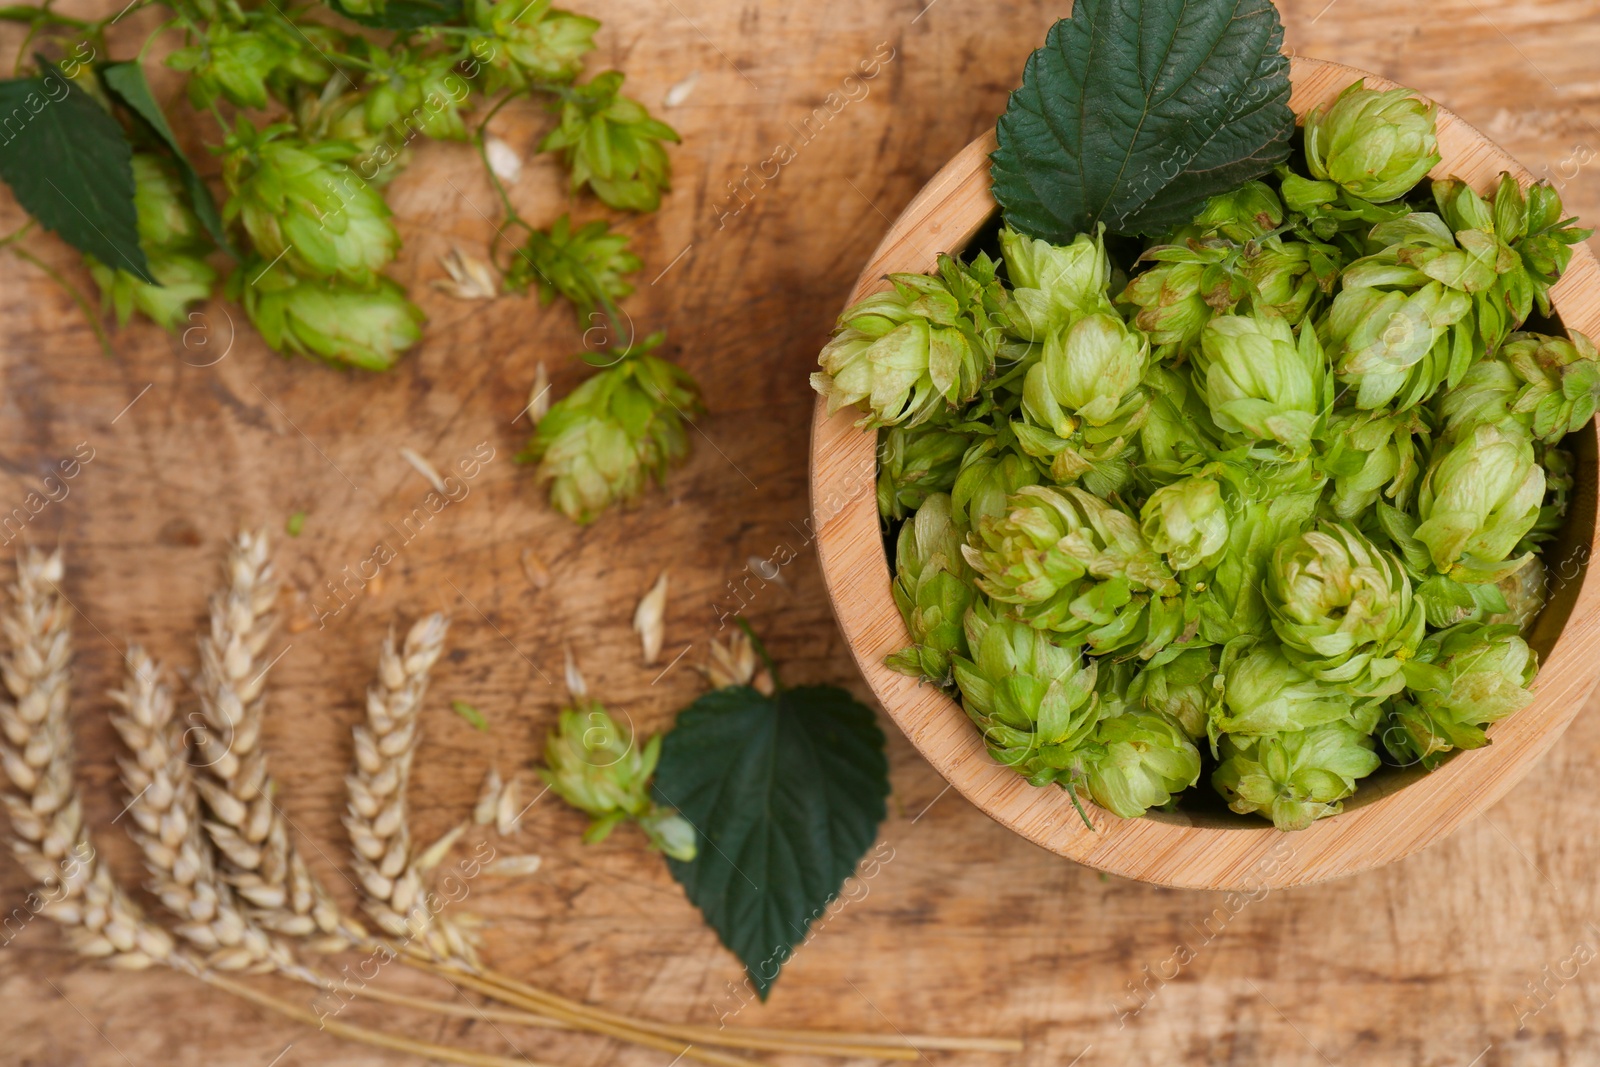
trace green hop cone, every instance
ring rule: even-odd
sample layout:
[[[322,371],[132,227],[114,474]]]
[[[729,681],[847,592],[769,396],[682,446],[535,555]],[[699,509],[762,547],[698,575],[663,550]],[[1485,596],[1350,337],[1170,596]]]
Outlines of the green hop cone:
[[[1206,735],[1210,707],[1216,698],[1217,670],[1220,648],[1214,644],[1183,650],[1168,660],[1146,666],[1135,675],[1125,693],[1129,702],[1177,721],[1188,737],[1197,739]]]
[[[1530,631],[1546,603],[1550,585],[1549,571],[1540,556],[1533,556],[1518,570],[1500,579],[1496,586],[1505,602],[1505,611],[1489,614],[1484,621],[1491,625],[1512,625],[1523,635]]]
[[[156,285],[152,285],[123,270],[110,268],[89,255],[84,258],[107,306],[114,310],[119,325],[125,325],[136,309],[170,332],[184,324],[189,306],[210,296],[218,273],[203,259],[212,243],[189,204],[172,166],[159,156],[136,152],[131,160],[135,181],[134,199],[140,243]]]
[[[210,22],[199,43],[175,50],[165,61],[167,66],[190,74],[187,83],[190,102],[199,110],[205,110],[220,96],[239,108],[265,109],[268,103],[268,79],[280,65],[291,60],[297,49],[285,44],[278,34],[265,30],[230,28],[225,22]]]
[[[533,230],[519,255],[511,260],[505,276],[507,287],[523,292],[530,284],[537,284],[541,305],[548,305],[559,295],[566,298],[576,309],[581,324],[591,322],[596,310],[614,314],[616,302],[631,294],[635,288],[624,276],[639,271],[643,262],[628,249],[629,236],[611,232],[608,222],[597,219],[574,229],[566,212],[547,231]]]
[[[1137,818],[1150,809],[1170,803],[1176,795],[1197,782],[1201,769],[1200,753],[1184,730],[1173,720],[1159,713],[1132,711],[1099,721],[1086,752],[1086,786],[1095,803],[1123,818]]]
[[[151,285],[123,270],[110,268],[86,254],[85,260],[106,304],[114,310],[119,326],[125,325],[135,309],[169,332],[174,332],[188,322],[187,314],[190,305],[210,297],[218,274],[205,260],[186,253],[161,250],[146,250],[146,258],[151,273],[159,284]]]
[[[531,82],[569,82],[581,72],[585,55],[594,48],[593,37],[601,23],[597,20],[552,7],[551,0],[499,0],[474,6],[476,27],[486,35],[473,42],[472,54],[490,68],[489,86],[493,91],[503,87],[520,88]]]
[[[897,544],[892,594],[912,639],[912,645],[889,656],[885,662],[899,673],[919,676],[942,686],[950,683],[950,656],[967,654],[964,627],[965,616],[977,593],[962,555],[963,532],[952,520],[950,498],[944,493],[931,494],[900,531]]]
[[[301,277],[340,280],[359,286],[371,286],[383,267],[396,257],[400,240],[382,196],[343,161],[355,156],[356,146],[337,142],[307,143],[285,137],[287,126],[269,127],[258,135],[243,118],[227,142],[222,170],[231,194],[223,215],[241,220],[260,256],[270,262],[279,262]]]
[[[1354,718],[1353,699],[1339,687],[1321,681],[1286,657],[1284,648],[1271,638],[1252,639],[1242,638],[1225,646],[1220,663],[1220,699],[1213,701],[1209,729],[1214,742],[1219,734],[1257,735],[1302,730],[1332,722]]]
[[[1525,428],[1538,441],[1552,446],[1591,420],[1600,401],[1600,354],[1586,335],[1573,330],[1570,339],[1530,333],[1514,333],[1493,357],[1471,366],[1457,386],[1438,400],[1446,434],[1457,438],[1479,423],[1498,424],[1509,418]]]
[[[1196,386],[1203,393],[1217,426],[1225,432],[1244,435],[1256,440],[1277,442],[1293,453],[1308,452],[1320,414],[1329,406],[1324,357],[1314,329],[1302,328],[1298,341],[1288,321],[1267,314],[1222,316],[1209,322],[1203,333],[1200,352],[1195,364]]]
[[[1354,405],[1367,411],[1387,407],[1402,409],[1422,403],[1441,386],[1459,378],[1475,356],[1471,296],[1425,278],[1413,289],[1420,276],[1413,268],[1397,266],[1381,277],[1376,270],[1347,277],[1318,329],[1338,381],[1355,389]],[[1377,283],[1396,278],[1392,288]]]
[[[466,140],[468,136],[461,109],[472,86],[456,69],[456,58],[451,55],[426,56],[402,49],[396,54],[378,51],[376,69],[367,76],[363,115],[366,128],[375,135],[392,128],[404,137],[416,132],[436,140]]]
[[[1134,394],[1144,374],[1149,354],[1149,342],[1139,331],[1128,328],[1115,314],[1094,313],[1083,316],[1067,330],[1051,334],[1045,341],[1040,361],[1026,373],[1022,407],[1032,424],[1063,438],[1070,438],[1080,426],[1103,427],[1117,419],[1125,419],[1144,402],[1142,394]]]
[[[641,104],[619,93],[624,77],[620,71],[609,71],[564,92],[559,108],[560,122],[540,143],[540,152],[560,152],[571,173],[571,189],[575,193],[587,184],[604,204],[622,210],[649,212],[658,209],[662,192],[670,188],[670,164],[662,143],[681,140],[673,128],[651,117]],[[506,5],[516,0],[500,0]]]
[[[970,528],[976,528],[985,517],[1003,518],[1007,512],[1009,498],[1024,486],[1038,485],[1042,479],[1037,467],[1029,458],[1003,447],[993,438],[988,438],[971,448],[963,458],[951,491],[953,514],[956,522]]]
[[[1442,573],[1464,582],[1492,582],[1522,566],[1522,558],[1508,558],[1538,519],[1545,488],[1545,474],[1525,433],[1514,423],[1495,424],[1482,424],[1436,449],[1418,490],[1416,539],[1425,546],[1435,567]]]
[[[1096,668],[1093,662],[1085,664],[1076,651],[1059,645],[1051,636],[1016,620],[997,616],[981,601],[973,606],[965,624],[972,658],[953,657],[953,672],[968,715],[980,729],[991,755],[1039,787],[1056,781],[1066,786],[1083,773],[1083,746],[1099,718],[1100,708],[1094,692]]]
[[[276,351],[297,354],[372,371],[387,371],[420,336],[424,314],[406,298],[405,290],[389,278],[379,277],[371,288],[354,286],[334,280],[323,281],[300,278],[280,265],[268,266],[257,260],[242,264],[228,280],[228,295],[240,301],[265,342]]]
[[[1227,800],[1231,809],[1241,814],[1258,813],[1271,819],[1277,829],[1284,831],[1303,830],[1315,820],[1340,813],[1343,799],[1354,793],[1357,780],[1372,773],[1380,764],[1371,737],[1343,722],[1332,722],[1316,727],[1249,738],[1223,737],[1221,749],[1222,760],[1212,777],[1213,786]]]
[[[1166,484],[1188,470],[1191,462],[1209,456],[1219,448],[1220,434],[1198,389],[1194,388],[1188,375],[1156,362],[1147,369],[1143,385],[1150,398],[1148,414],[1138,433],[1138,442],[1144,462],[1137,473],[1156,484]]]
[[[1411,584],[1399,561],[1347,526],[1329,523],[1278,544],[1267,571],[1266,596],[1274,628],[1287,658],[1319,680],[1335,686],[1354,697],[1371,698],[1389,696],[1404,686],[1403,664],[1415,653],[1426,629],[1423,603],[1413,598]]]
[[[1328,109],[1314,108],[1304,119],[1306,159],[1314,178],[1333,181],[1356,197],[1376,203],[1394,200],[1407,194],[1441,158],[1437,150],[1434,105],[1422,102],[1409,89],[1369,90],[1361,79],[1345,89]]]
[[[1474,749],[1489,744],[1483,728],[1526,707],[1534,698],[1529,688],[1537,672],[1537,657],[1519,635],[1503,632],[1510,627],[1482,626],[1471,623],[1431,636],[1418,660],[1406,666],[1407,692],[1392,705],[1381,728],[1381,738],[1394,757],[1404,763],[1420,762],[1432,769],[1442,754],[1453,749]]]
[[[898,520],[922,506],[931,494],[949,492],[954,486],[971,442],[969,435],[930,425],[916,427],[890,427],[880,432],[879,469],[877,496],[880,516],[886,520]]]
[[[995,315],[1003,291],[995,276],[994,263],[981,253],[969,266],[941,255],[938,275],[891,274],[891,287],[847,308],[839,318],[834,338],[819,353],[820,371],[811,376],[812,388],[827,398],[830,415],[850,405],[864,404],[869,412],[857,425],[881,427],[902,424],[914,427],[941,412],[971,402],[993,368],[998,330]]]
[[[1267,567],[1274,547],[1311,526],[1324,483],[1310,463],[1301,463],[1261,466],[1238,463],[1218,464],[1216,471],[1223,476],[1225,500],[1229,508],[1229,543],[1215,564],[1186,573],[1190,601],[1197,615],[1199,636],[1220,646],[1242,636],[1264,634],[1271,628],[1262,591]]]
[[[1175,639],[1183,623],[1179,587],[1165,561],[1145,542],[1135,519],[1076,486],[1059,489],[1027,485],[1009,499],[1009,512],[1002,518],[987,517],[981,520],[962,553],[977,575],[978,588],[1031,625],[1057,632],[1067,644],[1087,644],[1096,654],[1133,648],[1146,659]]]
[[[1297,327],[1325,292],[1324,283],[1317,273],[1317,251],[1312,245],[1299,241],[1285,241],[1275,235],[1255,244],[1240,261],[1239,272],[1251,285],[1250,303],[1252,308],[1284,319]],[[1328,274],[1326,285],[1331,288],[1336,275]]]
[[[619,726],[598,702],[581,700],[577,706],[561,711],[557,729],[548,734],[540,775],[552,792],[593,819],[583,838],[588,844],[604,840],[619,823],[631,819],[638,823],[654,848],[683,863],[693,860],[697,851],[694,829],[678,813],[655,804],[650,795],[650,782],[660,756],[661,736],[652,737],[641,749],[628,731]]]
[[[1193,228],[1205,233],[1220,236],[1233,243],[1242,244],[1262,238],[1283,224],[1285,215],[1283,203],[1270,185],[1257,179],[1244,183],[1235,189],[1210,197],[1193,220]]]
[[[1111,267],[1105,251],[1102,226],[1095,237],[1080,233],[1070,245],[1060,246],[1024,235],[1007,226],[1000,231],[999,240],[1010,284],[1012,302],[1007,319],[1010,331],[1023,340],[1042,342],[1080,317],[1109,306],[1107,292],[1111,277]]]
[[[551,504],[575,522],[586,525],[614,504],[631,502],[644,491],[650,478],[663,485],[668,470],[688,457],[688,421],[703,410],[698,386],[687,372],[667,361],[648,354],[665,339],[660,333],[623,352],[617,364],[596,373],[567,396],[554,403],[535,428],[534,436],[517,461],[537,463],[536,481],[550,484]]]
[[[1577,227],[1575,218],[1564,218],[1560,195],[1549,182],[1538,182],[1529,188],[1525,196],[1515,181],[1502,180],[1494,205],[1497,224],[1522,261],[1541,313],[1549,318],[1552,311],[1548,293],[1550,289],[1566,270],[1572,254],[1572,246],[1580,244],[1593,234],[1593,230]]]
[[[1414,408],[1399,412],[1335,412],[1318,442],[1321,452],[1315,461],[1333,482],[1326,506],[1337,519],[1355,523],[1383,498],[1399,509],[1408,507],[1420,474],[1430,438],[1429,427]]]
[[[1197,350],[1203,328],[1220,311],[1230,310],[1245,294],[1236,277],[1209,269],[1205,262],[1161,262],[1131,279],[1118,300],[1132,310],[1132,324],[1147,335],[1158,359],[1177,360],[1189,357]]]
[[[1173,569],[1180,571],[1213,564],[1227,545],[1229,530],[1228,516],[1219,482],[1209,476],[1195,475],[1154,490],[1141,510],[1141,529],[1145,539],[1154,550],[1164,555]]]

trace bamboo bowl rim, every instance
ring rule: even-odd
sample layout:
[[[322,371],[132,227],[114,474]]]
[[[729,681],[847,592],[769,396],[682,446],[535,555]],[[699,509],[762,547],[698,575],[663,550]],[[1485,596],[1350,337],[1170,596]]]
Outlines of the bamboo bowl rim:
[[[1541,654],[1533,704],[1491,727],[1489,747],[1457,754],[1431,773],[1400,771],[1366,780],[1343,812],[1296,833],[1282,833],[1256,817],[1157,813],[1126,821],[1084,801],[1095,830],[1085,828],[1064,789],[1034,787],[988,755],[977,729],[949,694],[884,667],[883,657],[911,642],[890,594],[891,575],[876,513],[876,432],[857,428],[854,408],[829,417],[820,397],[813,416],[810,491],[818,557],[839,625],[866,680],[890,716],[935,769],[984,813],[1036,844],[1088,866],[1133,879],[1179,888],[1256,890],[1314,883],[1399,860],[1446,836],[1506,794],[1554,744],[1593,690],[1600,661],[1600,582],[1587,566],[1596,531],[1596,432],[1593,424],[1568,439],[1578,452],[1578,482],[1563,536],[1545,555],[1577,562],[1572,576],[1561,574],[1530,641]],[[987,161],[996,141],[992,130],[967,145],[934,176],[898,217],[866,265],[848,303],[886,287],[886,273],[930,271],[940,251],[960,251],[995,214]],[[1442,107],[1437,112],[1440,163],[1432,176],[1456,175],[1486,193],[1504,170],[1528,187],[1534,176],[1475,128]],[[1581,244],[1551,296],[1562,325],[1600,338],[1600,262]],[[1299,118],[1360,77],[1372,88],[1396,88],[1396,83],[1350,66],[1293,56],[1291,108]]]

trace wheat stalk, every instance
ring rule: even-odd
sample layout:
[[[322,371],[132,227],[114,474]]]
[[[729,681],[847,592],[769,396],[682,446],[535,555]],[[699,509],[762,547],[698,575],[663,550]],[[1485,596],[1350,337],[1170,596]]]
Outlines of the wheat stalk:
[[[419,734],[418,719],[431,668],[440,654],[449,623],[437,612],[414,623],[398,650],[391,630],[380,651],[376,681],[367,691],[365,723],[353,726],[354,770],[347,776],[348,802],[344,823],[350,835],[355,870],[366,896],[364,908],[386,934],[420,943],[437,959],[456,959],[477,968],[476,952],[461,927],[443,914],[431,912],[422,902],[425,863],[414,857],[409,829],[406,791]]]
[[[208,773],[197,782],[211,817],[204,825],[225,861],[225,875],[264,927],[297,938],[318,934],[318,948],[333,949],[367,943],[366,930],[343,913],[311,873],[290,838],[286,820],[274,801],[275,790],[260,743],[264,717],[265,647],[276,620],[271,612],[278,593],[265,533],[245,531],[232,543],[224,569],[226,584],[210,601],[209,628],[199,639],[201,667],[195,686],[207,728],[195,748]]]

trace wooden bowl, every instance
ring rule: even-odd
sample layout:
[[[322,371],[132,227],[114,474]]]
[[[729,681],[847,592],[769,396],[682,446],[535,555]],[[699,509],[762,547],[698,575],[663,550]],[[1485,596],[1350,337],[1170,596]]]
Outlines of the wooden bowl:
[[[1593,423],[1567,440],[1577,457],[1577,488],[1563,535],[1544,552],[1552,577],[1551,598],[1528,640],[1541,656],[1533,704],[1490,729],[1490,746],[1456,755],[1433,772],[1385,768],[1364,781],[1343,812],[1297,833],[1283,834],[1253,815],[1157,812],[1127,821],[1084,802],[1095,829],[1085,827],[1063,788],[1035,788],[987,754],[977,729],[949,694],[885,668],[883,658],[911,641],[890,595],[891,573],[876,509],[876,434],[854,427],[860,413],[849,409],[830,418],[819,398],[813,423],[811,493],[818,553],[839,624],[868,683],[890,715],[927,760],[963,795],[998,822],[1062,856],[1114,874],[1173,887],[1252,890],[1312,883],[1392,862],[1437,841],[1502,797],[1554,743],[1584,704],[1600,672],[1600,584],[1587,565],[1595,542],[1597,442]],[[930,271],[939,251],[960,251],[995,215],[987,157],[996,145],[992,130],[963,149],[931,180],[896,220],[860,276],[849,302],[886,287],[886,273]],[[1440,163],[1434,175],[1457,175],[1486,195],[1504,170],[1528,186],[1531,173],[1460,118],[1441,108],[1437,114]],[[1563,326],[1600,338],[1600,267],[1587,247],[1579,246],[1551,297]],[[1359,76],[1372,88],[1396,87],[1383,78],[1340,64],[1295,57],[1291,106],[1297,116],[1331,100]]]

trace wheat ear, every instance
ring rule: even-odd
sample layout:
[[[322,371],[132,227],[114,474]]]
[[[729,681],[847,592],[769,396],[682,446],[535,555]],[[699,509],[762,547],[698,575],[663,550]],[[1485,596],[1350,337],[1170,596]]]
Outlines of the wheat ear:
[[[57,588],[64,570],[59,552],[46,555],[30,548],[19,558],[12,607],[1,623],[10,651],[0,658],[0,675],[10,699],[0,704],[0,761],[10,786],[2,796],[12,827],[12,849],[21,866],[41,885],[34,895],[43,903],[38,911],[62,925],[73,950],[129,970],[172,961],[175,949],[171,935],[144,920],[137,906],[119,889],[90,842],[82,821],[82,806],[74,775],[72,739],[68,719],[71,647],[66,605]]]
[[[366,721],[353,727],[354,769],[347,777],[348,803],[344,823],[351,838],[354,868],[365,893],[364,908],[384,933],[421,944],[437,959],[457,959],[477,968],[476,952],[461,927],[443,914],[431,912],[422,902],[424,866],[414,854],[409,830],[406,790],[419,735],[419,716],[432,667],[441,652],[449,622],[437,612],[414,623],[398,650],[392,630],[380,650],[376,681],[366,691]]]
[[[126,813],[135,824],[131,834],[143,852],[151,889],[180,921],[175,932],[203,954],[206,967],[251,973],[279,972],[321,986],[327,981],[299,964],[291,948],[244,913],[230,885],[218,875],[211,843],[201,825],[199,804],[184,726],[175,718],[171,688],[161,682],[159,666],[136,645],[128,650],[125,686],[108,694],[119,709],[110,718],[132,756],[120,761],[123,781],[130,798]]]
[[[264,717],[265,648],[276,621],[272,611],[278,592],[265,532],[244,532],[233,542],[224,567],[225,587],[210,599],[209,628],[199,639],[201,668],[195,686],[207,728],[195,747],[206,774],[197,782],[211,817],[204,825],[225,861],[225,875],[265,927],[288,936],[320,935],[318,947],[334,949],[367,941],[365,930],[343,913],[308,869],[289,836],[286,818],[274,803],[275,788],[260,744]]]

